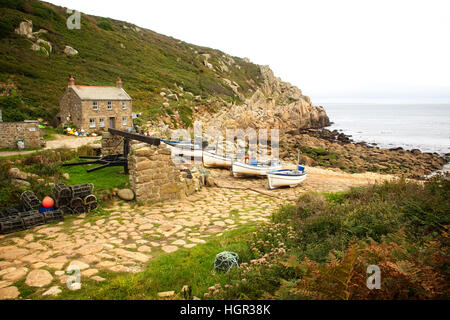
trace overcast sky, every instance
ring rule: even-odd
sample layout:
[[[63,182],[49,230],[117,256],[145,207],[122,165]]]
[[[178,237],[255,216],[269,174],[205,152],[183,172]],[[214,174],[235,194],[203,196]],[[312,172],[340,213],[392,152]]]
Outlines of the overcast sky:
[[[320,0],[309,1],[281,0],[166,0],[162,1],[116,0],[49,0],[53,3],[85,13],[127,21],[148,29],[194,44],[219,49],[234,56],[247,57],[254,63],[270,66],[277,76],[297,86],[315,102],[392,100],[403,102],[450,102],[450,0],[407,1],[381,0],[374,1]]]

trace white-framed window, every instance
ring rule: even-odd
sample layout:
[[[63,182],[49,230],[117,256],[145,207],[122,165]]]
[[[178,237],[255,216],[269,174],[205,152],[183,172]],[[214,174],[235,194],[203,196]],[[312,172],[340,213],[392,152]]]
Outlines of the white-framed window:
[[[100,128],[104,128],[105,126],[105,118],[99,118],[99,126]]]
[[[98,101],[93,101],[93,109],[94,111],[98,111]]]
[[[113,110],[112,103],[112,101],[108,101],[107,104],[107,110]]]
[[[122,101],[122,109],[125,110],[127,109],[127,105],[126,101]]]
[[[96,119],[94,118],[90,118],[89,120],[90,124],[90,128],[96,128]]]
[[[128,117],[127,116],[123,116],[122,119],[122,124],[123,126],[127,126],[128,124]]]

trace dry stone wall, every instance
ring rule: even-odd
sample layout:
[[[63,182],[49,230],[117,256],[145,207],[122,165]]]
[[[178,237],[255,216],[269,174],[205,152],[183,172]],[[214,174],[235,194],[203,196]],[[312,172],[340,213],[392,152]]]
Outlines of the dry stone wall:
[[[130,184],[138,202],[148,202],[152,201],[156,202],[175,199],[182,199],[193,193],[201,187],[199,178],[196,174],[192,174],[192,177],[188,177],[188,173],[180,171],[181,168],[176,166],[172,159],[170,150],[165,145],[153,146],[146,144],[134,144],[128,158],[128,162],[130,171]]]
[[[17,148],[17,142],[20,138],[24,140],[25,148],[39,148],[44,142],[41,136],[39,125],[37,121],[27,121],[25,122],[0,122],[0,148]]]

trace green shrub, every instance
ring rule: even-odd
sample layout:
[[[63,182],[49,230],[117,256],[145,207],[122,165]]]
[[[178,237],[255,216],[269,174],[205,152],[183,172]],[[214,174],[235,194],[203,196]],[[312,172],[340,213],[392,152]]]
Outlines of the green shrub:
[[[108,31],[112,31],[113,29],[113,28],[110,22],[109,21],[104,19],[104,20],[99,21],[97,24],[98,27],[104,30]]]

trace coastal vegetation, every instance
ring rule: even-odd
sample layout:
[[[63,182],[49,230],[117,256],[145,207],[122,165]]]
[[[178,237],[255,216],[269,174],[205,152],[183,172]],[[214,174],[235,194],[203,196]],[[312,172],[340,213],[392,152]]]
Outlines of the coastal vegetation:
[[[178,125],[190,125],[192,110],[195,105],[202,104],[208,108],[217,107],[217,101],[225,103],[236,99],[235,94],[230,86],[221,79],[225,78],[239,85],[241,91],[246,94],[254,91],[260,80],[260,74],[258,66],[240,58],[229,56],[217,50],[197,46],[138,27],[126,22],[81,14],[81,29],[68,30],[65,22],[69,16],[64,8],[40,1],[21,1],[0,0],[0,83],[15,84],[30,114],[19,115],[15,118],[40,117],[52,123],[58,110],[59,100],[65,89],[68,75],[73,74],[77,84],[92,85],[114,85],[115,80],[119,75],[124,83],[124,87],[133,98],[134,111],[142,112],[146,120],[181,113]],[[15,30],[25,20],[32,21],[32,33],[27,36],[16,34]],[[41,54],[30,49],[40,39],[39,45],[49,54]],[[79,53],[71,55],[64,52],[67,45],[71,47]],[[161,92],[177,95],[168,99],[160,95]],[[207,66],[206,61],[215,67],[213,70]]]
[[[142,273],[113,276],[112,281],[99,284],[91,283],[78,292],[64,292],[62,298],[74,299],[159,299],[157,292],[175,290],[175,295],[170,299],[182,299],[196,297],[203,299],[335,299],[339,300],[358,299],[448,299],[450,294],[449,251],[450,204],[450,181],[439,177],[422,184],[402,180],[352,189],[346,192],[324,194],[316,193],[306,193],[299,198],[296,205],[285,206],[273,214],[272,221],[264,225],[248,224],[192,249],[155,257]],[[241,267],[232,269],[228,274],[213,270],[214,255],[222,251],[233,251],[239,254]],[[377,265],[381,271],[381,289],[370,290],[366,285],[368,265]],[[187,284],[191,289],[191,295],[186,296],[180,289]]]

